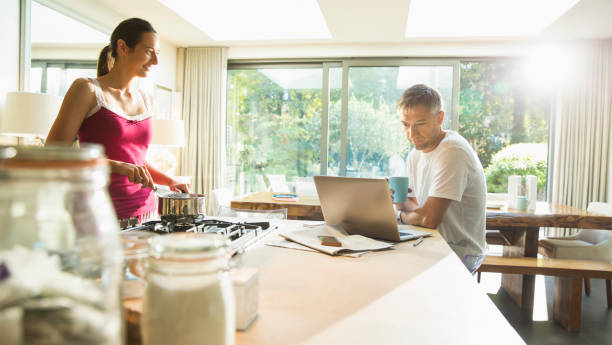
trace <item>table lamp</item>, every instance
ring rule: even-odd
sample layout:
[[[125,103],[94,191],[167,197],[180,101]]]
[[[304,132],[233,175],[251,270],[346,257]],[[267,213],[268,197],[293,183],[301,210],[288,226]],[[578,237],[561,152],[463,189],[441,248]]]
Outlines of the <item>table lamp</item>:
[[[59,111],[63,98],[55,95],[27,92],[9,92],[6,96],[6,102],[3,116],[1,120],[0,126],[2,134],[23,137],[46,137]]]
[[[184,120],[164,119],[153,119],[152,125],[153,131],[151,145],[173,146],[178,147],[185,145]]]
[[[181,147],[185,145],[184,120],[166,119],[153,119],[152,124],[152,131],[151,148],[148,155],[148,161],[161,170],[168,174],[173,175],[178,163],[174,153],[167,147]]]

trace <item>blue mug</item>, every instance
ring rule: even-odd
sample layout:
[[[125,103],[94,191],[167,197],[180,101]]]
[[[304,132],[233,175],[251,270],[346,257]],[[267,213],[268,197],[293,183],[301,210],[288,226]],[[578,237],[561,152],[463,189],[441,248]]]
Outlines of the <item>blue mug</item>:
[[[394,191],[393,196],[393,202],[397,203],[406,201],[408,193],[409,183],[409,177],[390,177],[388,181],[390,189]]]

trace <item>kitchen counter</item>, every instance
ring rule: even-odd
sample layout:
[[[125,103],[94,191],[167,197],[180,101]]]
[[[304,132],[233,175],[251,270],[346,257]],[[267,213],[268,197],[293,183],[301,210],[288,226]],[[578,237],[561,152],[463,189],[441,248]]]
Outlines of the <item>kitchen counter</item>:
[[[525,344],[520,337],[497,309],[438,233],[434,231],[433,237],[426,238],[419,246],[413,247],[411,242],[400,243],[392,250],[370,253],[358,258],[329,256],[324,254],[267,246],[263,244],[278,235],[272,233],[242,255],[243,266],[259,268],[259,316],[246,332],[236,332],[236,345],[308,344],[491,344]],[[282,221],[280,231],[303,230],[303,221]]]

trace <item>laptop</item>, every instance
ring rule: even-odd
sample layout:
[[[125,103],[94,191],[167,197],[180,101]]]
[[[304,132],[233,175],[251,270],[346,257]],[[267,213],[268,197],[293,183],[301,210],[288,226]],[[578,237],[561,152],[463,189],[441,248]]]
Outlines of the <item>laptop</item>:
[[[385,179],[358,178],[329,176],[314,176],[314,181],[321,205],[323,215],[327,224],[339,226],[349,234],[357,234],[368,237],[383,240],[399,242],[432,235],[428,232],[415,230],[412,225],[398,225],[395,211],[392,201],[389,186]]]

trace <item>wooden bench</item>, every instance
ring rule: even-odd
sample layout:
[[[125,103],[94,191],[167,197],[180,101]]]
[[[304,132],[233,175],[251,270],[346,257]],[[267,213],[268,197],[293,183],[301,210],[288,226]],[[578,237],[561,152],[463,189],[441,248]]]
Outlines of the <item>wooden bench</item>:
[[[513,274],[542,275],[555,276],[553,308],[553,318],[569,331],[576,332],[580,330],[581,316],[582,286],[582,279],[587,278],[612,279],[612,264],[598,261],[538,258],[487,256],[477,272],[491,272]]]

